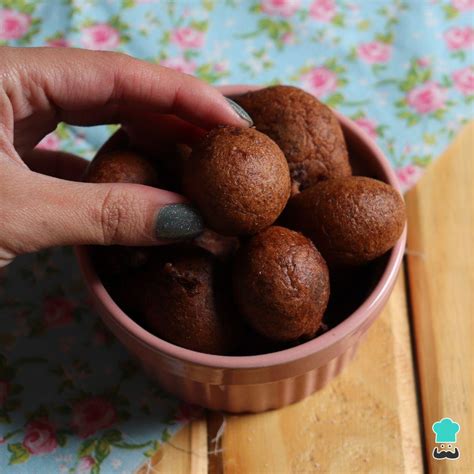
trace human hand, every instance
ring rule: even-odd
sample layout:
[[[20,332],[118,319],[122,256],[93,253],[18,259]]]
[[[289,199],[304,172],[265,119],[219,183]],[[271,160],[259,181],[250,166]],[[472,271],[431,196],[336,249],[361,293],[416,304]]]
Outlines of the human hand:
[[[65,153],[34,150],[35,145],[61,121],[76,125],[94,125],[119,122],[131,136],[151,147],[162,138],[185,137],[192,139],[218,124],[249,126],[242,111],[239,115],[217,90],[193,77],[117,53],[99,52],[65,48],[0,48],[0,267],[9,263],[18,255],[57,245],[92,244],[152,245],[162,243],[156,217],[167,205],[186,202],[184,197],[171,192],[134,184],[96,184],[76,182],[84,170],[85,161]],[[202,223],[198,215],[184,205],[182,219],[190,219],[189,225],[179,224],[191,234],[198,232]]]

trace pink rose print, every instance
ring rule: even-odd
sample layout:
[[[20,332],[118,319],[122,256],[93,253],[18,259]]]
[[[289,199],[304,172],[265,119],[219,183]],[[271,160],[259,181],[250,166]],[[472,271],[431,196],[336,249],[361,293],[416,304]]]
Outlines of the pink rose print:
[[[107,24],[95,24],[97,25],[90,26],[83,29],[81,39],[82,45],[86,48],[96,50],[113,50],[120,44],[120,33],[114,28]]]
[[[364,61],[370,64],[379,64],[388,62],[391,56],[392,50],[392,46],[382,42],[374,41],[367,43],[361,44],[357,49],[357,53],[360,58]]]
[[[44,137],[37,145],[36,147],[41,149],[50,150],[57,150],[59,147],[60,141],[59,137],[54,133],[56,132],[52,132]]]
[[[417,60],[417,64],[422,68],[425,68],[430,66],[431,62],[431,60],[427,57],[422,57]]]
[[[436,111],[444,106],[446,91],[440,87],[436,82],[427,82],[416,87],[409,92],[407,96],[407,101],[409,106],[416,110],[417,114],[428,114]]]
[[[79,473],[83,474],[90,473],[90,471],[94,466],[96,463],[93,457],[89,456],[85,456],[80,459],[80,460],[77,466],[77,468],[76,472]]]
[[[71,301],[61,297],[51,297],[45,299],[43,303],[43,317],[46,327],[56,327],[68,324],[73,321],[73,312],[75,305]]]
[[[455,87],[463,94],[466,95],[470,95],[474,94],[474,71],[471,66],[466,68],[453,72],[452,77]]]
[[[159,63],[163,66],[176,70],[176,71],[188,74],[193,74],[196,69],[196,64],[193,62],[182,57],[176,57],[174,58],[169,58],[162,61]]]
[[[337,87],[337,75],[332,71],[324,67],[317,67],[303,75],[301,79],[303,88],[318,97],[322,97],[334,91]]]
[[[452,4],[455,9],[462,12],[474,9],[474,0],[452,0]]]
[[[354,121],[359,127],[363,129],[366,134],[374,140],[377,138],[377,127],[376,123],[372,120],[368,118],[364,117],[361,117],[354,120]]]
[[[268,15],[275,16],[291,17],[297,10],[300,6],[300,0],[262,0],[261,5],[262,11]]]
[[[419,179],[423,173],[423,168],[416,165],[411,164],[397,170],[396,171],[397,176],[399,181],[402,192],[404,192],[413,186]]]
[[[2,407],[5,403],[7,399],[10,387],[10,383],[6,381],[0,380],[0,407]]]
[[[446,42],[449,49],[453,51],[467,49],[473,47],[474,43],[474,29],[469,26],[464,27],[454,27],[448,30],[444,34],[444,38]]]
[[[228,69],[228,64],[226,61],[222,61],[214,64],[213,67],[214,71],[219,72],[226,72]]]
[[[284,44],[294,44],[295,42],[295,37],[293,33],[289,32],[286,33],[285,32],[281,38],[281,39]]]
[[[85,438],[93,434],[102,429],[108,428],[115,423],[117,417],[115,407],[108,401],[98,396],[77,402],[73,408],[72,426],[80,437]]]
[[[29,422],[26,428],[25,436],[23,442],[23,446],[28,450],[30,454],[39,455],[49,453],[55,450],[57,446],[56,432],[54,427],[47,418],[40,418]]]
[[[47,42],[47,46],[52,47],[69,47],[70,45],[69,41],[67,39],[63,38],[58,38],[50,40]]]
[[[29,15],[10,9],[0,9],[0,40],[13,40],[22,38],[28,32],[31,22],[31,18]]]
[[[310,17],[322,22],[327,22],[331,21],[336,14],[336,6],[334,0],[316,0],[310,5],[309,12]]]
[[[184,27],[174,30],[171,34],[171,41],[175,44],[184,49],[194,49],[201,48],[204,44],[205,38],[205,34],[202,32],[190,27]]]

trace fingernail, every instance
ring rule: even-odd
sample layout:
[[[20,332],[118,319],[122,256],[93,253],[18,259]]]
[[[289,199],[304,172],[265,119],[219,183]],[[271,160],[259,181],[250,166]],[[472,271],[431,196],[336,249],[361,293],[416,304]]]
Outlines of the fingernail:
[[[199,213],[191,205],[179,203],[181,204],[171,204],[163,207],[158,213],[156,221],[156,238],[164,240],[180,240],[194,237],[202,233],[204,229],[204,223]]]
[[[247,122],[248,122],[249,126],[253,126],[253,121],[249,114],[238,104],[230,98],[226,97],[226,99],[229,104],[239,117]]]

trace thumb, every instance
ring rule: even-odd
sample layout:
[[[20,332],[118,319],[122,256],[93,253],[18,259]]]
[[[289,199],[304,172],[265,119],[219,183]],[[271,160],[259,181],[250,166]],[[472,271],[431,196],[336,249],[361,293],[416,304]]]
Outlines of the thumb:
[[[99,184],[72,182],[33,172],[13,165],[9,172],[11,185],[3,189],[0,213],[4,215],[4,225],[0,233],[0,244],[15,255],[57,245],[88,244],[154,245],[194,237],[203,231],[203,222],[196,210],[186,203],[184,197],[171,192],[136,184]]]

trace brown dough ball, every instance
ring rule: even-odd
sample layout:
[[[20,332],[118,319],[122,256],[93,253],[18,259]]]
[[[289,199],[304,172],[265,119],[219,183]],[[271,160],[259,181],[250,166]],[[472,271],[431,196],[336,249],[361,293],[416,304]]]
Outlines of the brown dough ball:
[[[209,227],[219,233],[225,235],[238,235],[253,234],[271,225],[281,213],[287,202],[290,192],[290,179],[288,167],[284,155],[275,143],[265,135],[253,129],[246,129],[228,126],[223,126],[210,131],[203,140],[194,148],[190,157],[185,163],[183,179],[183,188],[186,195],[195,202]]]
[[[319,327],[329,299],[329,275],[325,261],[309,239],[298,233],[282,227],[273,226],[254,236],[240,248],[236,255],[233,276],[234,297],[243,315],[254,330],[270,339],[278,341],[291,341],[301,337],[310,338],[315,335]]]
[[[158,174],[156,169],[150,161],[141,155],[135,152],[127,150],[118,150],[110,152],[98,154],[89,165],[85,177],[85,181],[93,183],[126,183],[141,184],[151,186],[159,186]]]
[[[234,99],[251,115],[257,129],[272,138],[279,146],[284,153],[289,165],[292,181],[292,195],[309,187],[320,180],[335,177],[350,176],[351,172],[345,140],[339,123],[335,115],[331,110],[312,95],[296,87],[279,85],[247,93]]]
[[[172,245],[158,248],[149,262],[148,268],[135,277],[132,290],[139,300],[136,306],[149,328],[160,337],[172,343],[191,350],[213,354],[226,354],[232,351],[238,340],[239,328],[231,302],[230,275],[225,273],[225,269],[212,254],[199,247],[187,245]]]
[[[386,252],[393,247],[403,231],[406,219],[404,202],[401,196],[392,186],[377,180],[365,177],[347,177],[319,182],[314,186],[291,198],[281,220],[289,227],[302,232],[311,238],[326,260],[331,265],[347,264],[356,265],[372,260]]]

